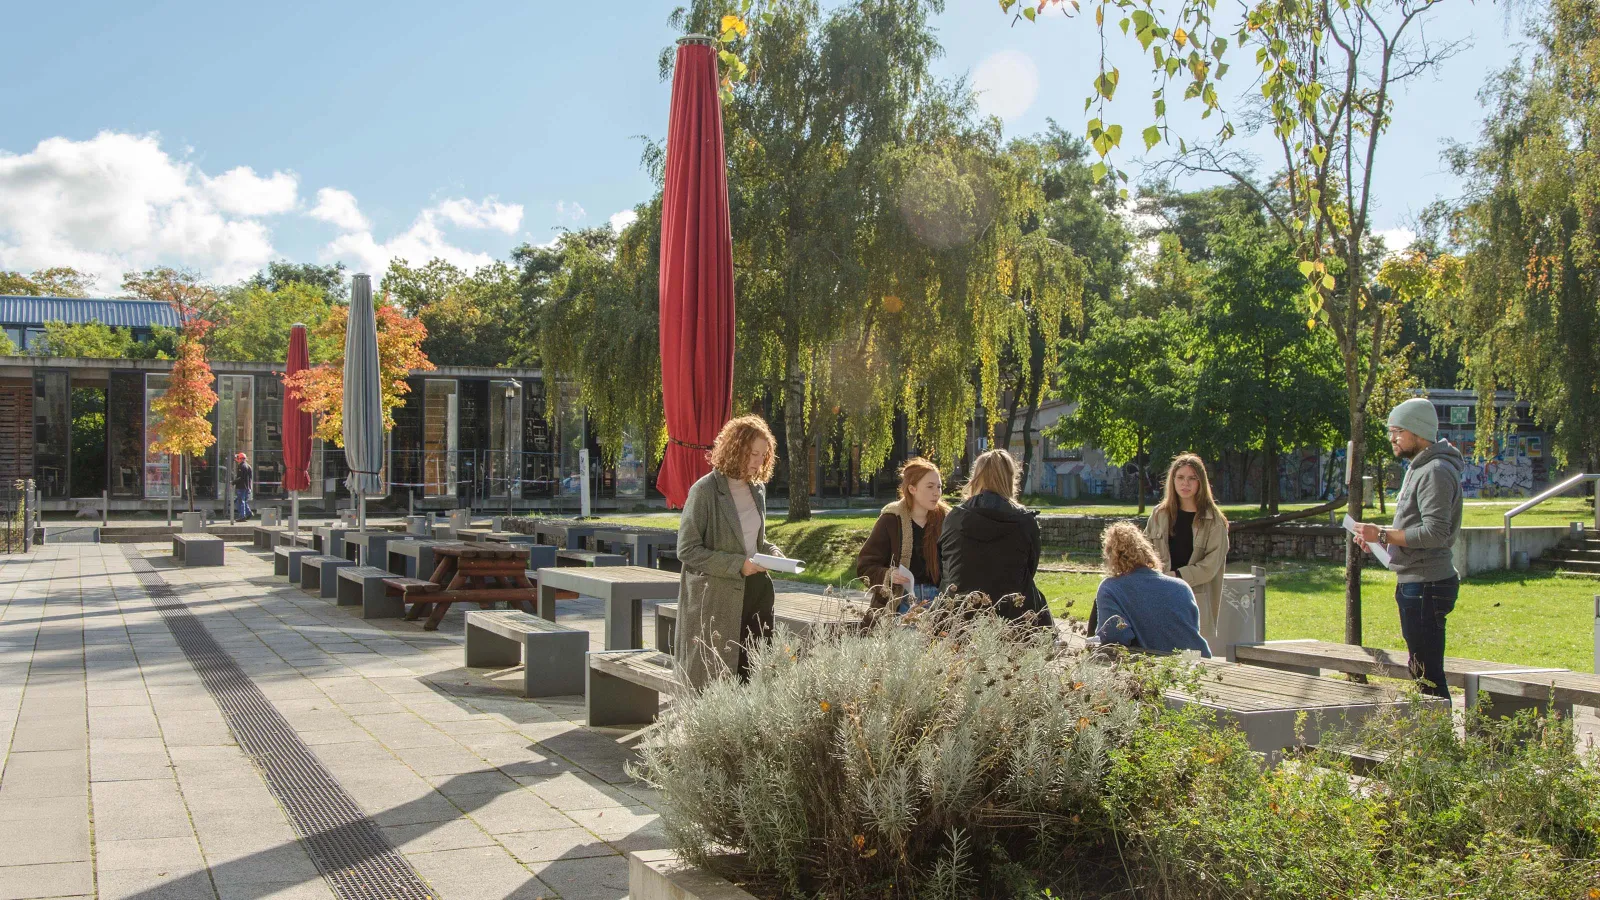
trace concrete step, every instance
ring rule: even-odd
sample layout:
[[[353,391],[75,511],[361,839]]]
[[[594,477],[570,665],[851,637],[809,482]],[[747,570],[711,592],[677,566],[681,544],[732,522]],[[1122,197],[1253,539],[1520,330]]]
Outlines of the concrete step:
[[[1572,549],[1559,547],[1547,552],[1544,557],[1548,559],[1583,561],[1600,561],[1600,549]]]
[[[1600,561],[1576,560],[1559,560],[1547,558],[1542,558],[1531,563],[1533,568],[1544,570],[1554,570],[1561,573],[1591,575],[1600,577]]]

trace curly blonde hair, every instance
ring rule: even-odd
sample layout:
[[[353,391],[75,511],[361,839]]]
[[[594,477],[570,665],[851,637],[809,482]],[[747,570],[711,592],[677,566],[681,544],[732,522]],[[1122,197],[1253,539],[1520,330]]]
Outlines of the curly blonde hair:
[[[760,416],[747,415],[730,420],[723,426],[715,440],[709,454],[711,465],[718,472],[730,479],[743,481],[748,479],[751,483],[766,483],[772,476],[776,460],[776,445],[774,437],[767,424]],[[751,445],[758,439],[764,439],[769,446],[765,463],[757,475],[749,476],[746,467],[746,461]]]
[[[1159,571],[1160,565],[1155,549],[1140,529],[1131,522],[1122,521],[1113,523],[1105,528],[1102,535],[1103,565],[1105,574],[1109,577],[1119,577],[1141,567]]]

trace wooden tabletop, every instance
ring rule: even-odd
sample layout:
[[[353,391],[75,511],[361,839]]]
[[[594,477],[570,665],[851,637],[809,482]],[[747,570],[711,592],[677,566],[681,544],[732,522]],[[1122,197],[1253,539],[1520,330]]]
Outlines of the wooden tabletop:
[[[463,558],[497,558],[510,559],[517,558],[526,559],[530,551],[525,547],[513,544],[499,543],[444,542],[433,545],[432,550],[435,556],[453,556]]]
[[[1236,645],[1235,656],[1241,662],[1275,665],[1292,665],[1398,678],[1411,678],[1406,652],[1311,640],[1294,640]],[[1512,672],[1529,668],[1522,665],[1447,656],[1444,661],[1447,681],[1459,687],[1466,673]]]
[[[622,583],[632,584],[649,583],[668,583],[676,585],[680,580],[680,574],[659,569],[631,565],[626,566],[576,567],[563,567],[556,569],[540,569],[541,574],[552,574],[558,576],[568,576],[592,583],[605,583],[609,584]]]
[[[1213,659],[1202,659],[1198,690],[1194,692],[1176,688],[1166,691],[1167,698],[1242,712],[1301,710],[1399,703],[1405,700],[1397,689],[1381,685],[1361,684],[1328,678],[1274,670]]]

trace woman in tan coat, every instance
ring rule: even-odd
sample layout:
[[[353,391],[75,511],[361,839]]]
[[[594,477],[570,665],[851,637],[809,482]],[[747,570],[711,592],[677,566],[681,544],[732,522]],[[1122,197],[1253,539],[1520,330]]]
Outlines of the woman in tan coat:
[[[1213,500],[1203,460],[1195,453],[1183,453],[1170,463],[1165,481],[1163,501],[1153,510],[1145,528],[1145,534],[1157,552],[1162,573],[1181,578],[1194,592],[1200,615],[1200,633],[1212,647],[1218,646],[1216,628],[1221,605],[1226,561],[1229,550],[1228,521]]]
[[[772,627],[775,593],[768,571],[751,560],[755,554],[784,555],[764,537],[765,483],[770,479],[775,460],[773,435],[759,416],[744,416],[726,422],[709,452],[713,469],[690,487],[681,516],[676,551],[682,567],[676,659],[682,682],[697,691],[713,678],[732,673],[744,676],[748,665],[744,648],[751,639],[761,639]]]

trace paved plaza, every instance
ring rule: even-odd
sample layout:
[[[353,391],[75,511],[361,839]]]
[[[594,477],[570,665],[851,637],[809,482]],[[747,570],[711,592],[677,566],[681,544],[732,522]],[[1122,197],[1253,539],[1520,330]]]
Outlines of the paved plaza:
[[[462,611],[453,610],[437,633],[400,620],[367,620],[272,577],[271,556],[229,543],[224,568],[173,568],[165,544],[45,545],[26,555],[0,556],[0,733],[4,767],[0,780],[0,898],[304,898],[418,896],[449,898],[622,898],[628,894],[625,851],[665,847],[651,791],[628,776],[621,730],[586,730],[580,696],[534,701],[516,697],[517,674],[463,669]],[[316,846],[355,855],[367,877],[363,894],[318,871]],[[593,649],[601,647],[599,604],[563,600],[562,622],[590,627]],[[250,730],[236,735],[228,716],[258,702]],[[212,641],[221,652],[206,657],[195,648]]]

